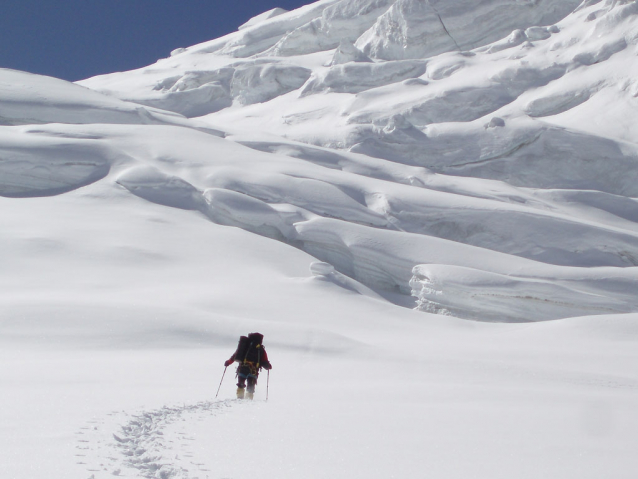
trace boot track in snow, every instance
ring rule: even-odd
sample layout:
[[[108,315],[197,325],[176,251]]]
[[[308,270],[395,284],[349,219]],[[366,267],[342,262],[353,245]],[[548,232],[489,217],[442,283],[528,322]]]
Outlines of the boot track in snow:
[[[205,401],[190,405],[174,406],[165,406],[159,409],[143,411],[136,414],[129,414],[123,411],[110,413],[108,419],[90,421],[76,433],[80,438],[76,447],[77,464],[85,467],[90,474],[87,479],[97,479],[109,477],[139,477],[157,479],[190,479],[211,472],[208,465],[194,462],[192,452],[194,438],[189,432],[189,425],[195,422],[201,422],[220,413],[237,402],[237,400],[224,400],[222,401]],[[112,421],[115,416],[118,420]]]

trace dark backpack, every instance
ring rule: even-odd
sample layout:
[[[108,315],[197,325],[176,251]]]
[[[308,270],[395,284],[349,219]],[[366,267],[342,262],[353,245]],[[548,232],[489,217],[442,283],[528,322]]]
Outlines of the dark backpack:
[[[236,361],[242,363],[248,361],[257,364],[261,364],[261,351],[263,339],[263,335],[259,333],[252,333],[247,336],[241,336],[239,340],[237,349],[234,356]]]

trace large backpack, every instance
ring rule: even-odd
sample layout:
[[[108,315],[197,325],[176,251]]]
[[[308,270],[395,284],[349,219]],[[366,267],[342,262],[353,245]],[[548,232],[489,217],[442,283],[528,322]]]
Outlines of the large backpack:
[[[234,356],[236,361],[242,363],[247,361],[253,363],[260,364],[262,356],[261,351],[263,339],[263,335],[259,333],[252,333],[247,336],[241,336],[239,340],[237,349]]]

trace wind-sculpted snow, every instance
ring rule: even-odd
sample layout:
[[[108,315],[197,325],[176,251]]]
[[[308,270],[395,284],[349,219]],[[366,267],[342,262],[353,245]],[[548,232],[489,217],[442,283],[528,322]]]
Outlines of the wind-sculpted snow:
[[[248,231],[281,241],[288,242],[295,236],[294,228],[283,219],[279,211],[266,202],[242,193],[227,189],[217,188],[209,188],[203,193],[208,206],[205,214],[217,223],[241,228]]]
[[[519,121],[507,128],[488,128],[474,124],[471,128],[451,126],[429,129],[420,137],[416,135],[402,135],[399,141],[394,140],[400,132],[391,124],[383,128],[371,127],[361,131],[351,140],[356,143],[349,150],[386,159],[429,168],[440,173],[481,178],[503,180],[513,185],[537,188],[566,188],[588,190],[596,190],[633,197],[638,195],[636,165],[638,161],[638,152],[636,148],[619,144],[615,141],[542,125],[526,120]]]
[[[576,266],[632,266],[638,264],[638,253],[632,219],[623,209],[630,208],[630,204],[621,204],[608,194],[601,205],[596,224],[573,217],[574,208],[564,210],[563,202],[570,203],[577,197],[560,195],[543,196],[489,182],[489,188],[501,194],[484,195],[476,184],[461,196],[461,185],[441,183],[432,175],[406,167],[406,177],[401,184],[373,179],[362,174],[390,179],[346,156],[335,158],[341,168],[322,170],[330,155],[316,151],[307,148],[296,155],[322,167],[310,176],[293,163],[281,163],[276,168],[280,173],[243,172],[232,167],[215,168],[198,187],[178,178],[147,167],[139,167],[124,173],[116,181],[137,195],[159,204],[199,211],[211,220],[220,224],[235,226],[294,245],[335,266],[340,271],[372,287],[407,292],[412,265],[425,261],[424,251],[432,249],[431,237],[462,243],[548,263]],[[349,238],[348,224],[361,225],[356,237],[368,238],[379,246],[373,249],[361,248]],[[403,244],[411,235],[424,240],[424,245],[413,250],[402,248],[390,255],[395,240]],[[260,149],[277,153],[272,158],[273,165],[284,157],[279,153],[292,146],[262,143]],[[455,258],[454,264],[464,265],[467,257]],[[596,199],[585,196],[582,201],[594,205]],[[619,214],[624,215],[628,222],[612,219]],[[320,218],[342,220],[334,221],[320,222]],[[326,230],[320,233],[315,225]],[[389,230],[390,236],[380,230]]]
[[[152,91],[142,96],[118,95],[124,99],[182,114],[188,118],[209,114],[231,106],[234,100],[243,105],[264,102],[272,99],[301,87],[311,75],[311,71],[306,68],[274,62],[260,60],[237,63],[226,67],[213,70],[190,71],[181,76],[168,78],[157,82]]]
[[[245,105],[267,101],[301,87],[311,75],[311,71],[306,68],[288,65],[268,64],[255,63],[243,65],[235,70],[231,85],[231,94],[240,103]]]
[[[599,200],[592,196],[543,195],[493,182],[450,180],[414,167],[387,166],[378,160],[345,153],[340,155],[319,149],[295,146],[287,143],[253,145],[268,153],[260,153],[196,131],[172,131],[172,141],[151,140],[154,128],[145,127],[147,138],[154,143],[155,154],[149,158],[154,165],[135,166],[119,173],[115,181],[136,196],[160,205],[196,211],[215,223],[238,227],[297,247],[323,261],[333,264],[338,271],[376,289],[408,293],[412,268],[415,264],[446,261],[450,264],[500,273],[502,264],[511,263],[514,255],[548,263],[578,266],[632,266],[638,263],[631,205],[609,195]],[[268,159],[270,173],[236,169],[233,158],[250,157],[249,151],[259,164]],[[575,200],[597,209],[596,224],[573,215]],[[547,264],[522,259],[520,265],[529,271],[547,271]],[[188,159],[180,159],[179,144],[202,144],[200,151],[191,147]],[[133,164],[136,147],[128,143],[119,158]],[[185,166],[191,164],[199,173],[182,178]],[[54,139],[54,127],[43,132]],[[211,159],[208,152],[217,151],[217,158]],[[298,159],[282,154],[292,152]],[[130,138],[143,137],[140,131]]]
[[[175,116],[165,112],[152,109],[146,109],[135,104],[124,102],[63,80],[6,69],[0,69],[0,125],[14,125],[48,123],[105,123],[128,124],[160,124],[165,122],[180,121]]]
[[[230,86],[234,72],[234,68],[226,67],[211,71],[190,71],[183,75],[166,79],[158,82],[150,93],[144,96],[136,96],[134,101],[138,103],[180,113],[187,117],[199,116],[214,112],[232,105]]]
[[[117,154],[106,146],[99,143],[99,137],[67,139],[62,143],[57,139],[48,138],[35,129],[24,131],[17,128],[8,129],[4,128],[0,133],[0,196],[11,197],[32,197],[58,195],[88,185],[105,177],[109,172],[112,160]]]
[[[356,93],[381,86],[398,82],[411,78],[416,78],[424,74],[426,69],[425,63],[414,61],[400,61],[384,63],[357,63],[353,62],[331,66],[329,70],[319,73],[307,82],[299,95],[304,96],[322,91],[344,93]]]
[[[324,9],[321,16],[294,30],[282,38],[268,53],[275,56],[288,56],[313,53],[334,48],[342,41],[355,42],[359,36],[367,30],[376,21],[377,17],[385,12],[396,0],[341,0]]]
[[[242,193],[272,204],[286,203],[318,215],[342,219],[350,222],[378,226],[387,226],[387,219],[382,215],[371,211],[366,207],[364,195],[354,189],[340,188],[326,181],[310,178],[299,177],[291,174],[267,175],[261,175],[253,173],[241,174],[235,170],[224,170],[209,178],[209,182],[217,186]],[[357,192],[360,196],[359,201],[356,200]]]
[[[385,110],[380,110],[377,105],[381,98],[376,90],[368,95],[360,95],[348,108],[353,112],[348,119],[348,123],[370,123],[381,124],[392,116],[401,115],[413,125],[422,128],[433,123],[460,122],[469,122],[483,117],[509,104],[529,89],[541,87],[561,77],[565,72],[565,67],[558,65],[540,69],[518,64],[497,70],[481,84],[477,79],[469,75],[457,80],[457,85],[452,88],[440,88],[444,85],[429,87],[428,83],[401,86],[404,94],[398,97],[399,102],[388,104]],[[448,57],[446,61],[434,65],[434,71],[428,75],[434,79],[445,78],[463,67],[463,60]],[[403,62],[391,62],[385,65],[401,64]],[[367,109],[361,109],[360,105],[368,104]]]
[[[526,276],[519,274],[499,274],[455,266],[430,264],[414,267],[414,275],[411,281],[412,293],[417,298],[419,310],[467,318],[506,322],[519,321],[536,321],[595,314],[619,314],[637,310],[638,301],[634,293],[638,275],[635,269],[615,270],[608,268],[584,272],[567,269],[557,276],[547,277]]]
[[[188,50],[200,54],[217,52],[239,58],[245,58],[265,51],[274,45],[287,34],[291,31],[319,17],[325,9],[331,5],[339,2],[339,0],[322,0],[291,12],[280,14],[243,29],[237,33],[228,35],[221,39],[195,46]]]
[[[434,94],[428,98],[421,98],[420,102],[398,112],[391,116],[387,116],[392,110],[383,113],[385,117],[379,117],[379,112],[367,110],[354,114],[347,120],[351,123],[373,123],[380,124],[399,114],[411,125],[422,128],[432,123],[453,122],[467,122],[475,120],[495,111],[513,101],[516,98],[498,84],[484,87],[478,86],[446,91],[439,94]]]
[[[600,267],[630,269],[638,264],[636,214],[638,148],[632,144],[636,74],[631,47],[636,41],[634,4],[609,1],[578,7],[579,2],[493,0],[489,2],[400,0],[338,0],[317,2],[292,12],[272,11],[247,22],[236,34],[179,51],[149,68],[81,82],[127,107],[135,102],[149,108],[159,108],[185,115],[127,132],[111,128],[105,136],[117,146],[99,171],[114,188],[155,204],[190,211],[203,221],[242,229],[275,240],[314,256],[354,282],[335,281],[352,292],[368,286],[401,303],[421,280],[412,278],[415,265],[440,264],[428,280],[438,285],[418,296],[424,307],[475,319],[501,321],[507,307],[487,301],[471,316],[472,288],[530,290],[529,296],[547,306],[525,314],[527,300],[512,299],[509,321],[536,320],[585,314],[579,303],[594,311],[634,312],[636,304],[622,299],[614,310],[613,284],[595,276],[582,283],[574,271],[569,283],[551,280],[569,268],[585,271]],[[226,141],[208,133],[202,126],[226,125],[230,133]],[[95,180],[79,169],[67,190]],[[581,119],[581,112],[597,112],[606,100],[614,106],[595,118]],[[567,304],[556,306],[551,287],[563,288]],[[462,279],[464,267],[475,272],[467,285]],[[440,306],[431,306],[438,294],[447,298]],[[611,136],[611,118],[622,128]],[[25,178],[23,170],[13,170],[14,178]],[[583,290],[592,294],[579,299]]]
[[[180,178],[169,175],[151,166],[139,166],[126,171],[117,178],[116,182],[134,194],[149,201],[167,206],[189,210],[197,210],[202,208],[203,204],[200,192],[190,184]]]
[[[525,112],[531,117],[543,117],[556,115],[570,110],[587,101],[591,96],[591,91],[586,90],[582,91],[572,91],[566,92],[562,91],[554,95],[544,96],[530,101],[525,107]]]
[[[471,0],[397,0],[389,10],[377,20],[374,26],[357,40],[356,45],[373,58],[388,60],[433,56],[447,51],[472,49],[500,39],[513,30],[535,26],[549,25],[560,20],[580,4],[580,0],[553,1],[549,0],[536,2],[528,1],[503,0],[487,2],[478,2]]]

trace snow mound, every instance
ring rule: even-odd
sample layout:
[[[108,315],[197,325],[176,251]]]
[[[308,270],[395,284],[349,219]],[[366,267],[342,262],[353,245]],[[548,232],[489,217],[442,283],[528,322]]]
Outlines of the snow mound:
[[[318,276],[323,276],[331,274],[335,271],[334,266],[328,263],[322,262],[313,262],[310,266],[310,270],[313,275]]]
[[[46,123],[104,123],[127,124],[159,124],[172,121],[174,116],[155,109],[146,109],[135,104],[125,102],[60,79],[0,68],[0,125],[16,125]]]
[[[207,215],[217,223],[230,226],[234,226],[271,238],[285,242],[294,235],[294,229],[283,220],[278,211],[267,203],[247,195],[230,190],[224,189],[212,188],[205,191],[204,196],[209,208]]]
[[[411,282],[413,296],[417,297],[417,308],[423,311],[451,315],[464,318],[503,322],[523,322],[547,320],[593,314],[620,314],[636,310],[638,302],[632,292],[638,279],[638,273],[631,270],[622,271],[606,269],[598,271],[592,270],[586,274],[576,271],[567,270],[557,278],[496,274],[496,273],[445,265],[416,265]]]
[[[188,210],[197,210],[201,208],[203,204],[200,192],[189,183],[180,178],[167,174],[152,166],[147,166],[134,167],[125,171],[117,178],[116,182],[135,195],[157,204]]]
[[[110,170],[111,161],[116,155],[111,148],[100,144],[99,138],[64,139],[52,138],[43,135],[36,129],[24,131],[17,128],[4,128],[0,133],[0,197],[30,197],[58,195],[93,183],[107,176]]]

